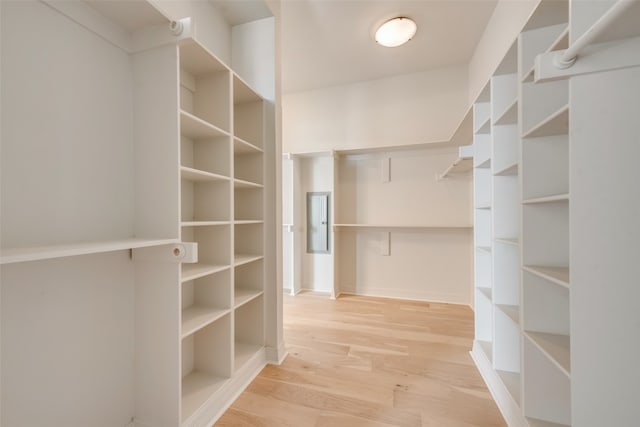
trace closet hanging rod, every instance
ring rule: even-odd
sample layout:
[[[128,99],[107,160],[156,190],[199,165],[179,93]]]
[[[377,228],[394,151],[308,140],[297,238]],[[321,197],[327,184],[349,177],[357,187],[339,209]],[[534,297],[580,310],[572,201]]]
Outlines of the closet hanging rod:
[[[606,29],[621,16],[638,0],[618,0],[605,13],[572,44],[565,50],[560,53],[555,57],[553,62],[556,67],[560,69],[565,69],[571,67],[575,62],[580,52],[595,39]]]

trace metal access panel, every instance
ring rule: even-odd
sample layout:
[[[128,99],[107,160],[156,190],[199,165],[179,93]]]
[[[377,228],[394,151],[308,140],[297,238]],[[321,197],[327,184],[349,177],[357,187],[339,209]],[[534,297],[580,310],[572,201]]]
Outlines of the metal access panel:
[[[330,253],[329,240],[329,220],[330,192],[307,192],[307,253],[315,253],[326,254]]]

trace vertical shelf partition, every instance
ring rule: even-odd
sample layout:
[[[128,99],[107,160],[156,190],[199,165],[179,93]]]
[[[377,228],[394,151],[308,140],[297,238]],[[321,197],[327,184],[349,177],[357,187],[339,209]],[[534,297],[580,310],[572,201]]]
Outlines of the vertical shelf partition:
[[[483,90],[473,107],[474,115],[473,125],[474,141],[474,226],[475,296],[475,333],[476,339],[474,347],[479,348],[483,356],[491,363],[493,359],[493,292],[492,261],[493,256],[492,233],[492,200],[491,169],[492,158],[491,147],[491,89],[489,83]]]
[[[233,96],[233,125],[234,147],[233,153],[234,193],[234,282],[233,290],[234,312],[233,363],[235,372],[250,364],[264,347],[264,245],[264,142],[263,133],[264,107],[263,100],[241,79],[235,75],[232,80]]]
[[[518,132],[518,115],[519,109],[517,59],[517,43],[514,42],[491,79],[491,114],[492,183],[493,193],[492,216],[492,229],[493,249],[492,256],[494,339],[494,352],[493,367],[516,404],[520,404],[521,374],[520,293],[520,252],[518,244],[520,240],[520,192],[519,186],[520,140]]]
[[[521,90],[522,111],[521,115],[522,157],[522,226],[523,238],[522,253],[523,327],[524,346],[523,362],[525,373],[523,401],[524,414],[531,423],[549,422],[559,425],[571,425],[570,341],[569,280],[569,144],[568,128],[569,108],[568,80],[561,80],[541,83],[533,82],[533,60],[537,55],[567,47],[568,37],[567,21],[528,28],[520,34]]]

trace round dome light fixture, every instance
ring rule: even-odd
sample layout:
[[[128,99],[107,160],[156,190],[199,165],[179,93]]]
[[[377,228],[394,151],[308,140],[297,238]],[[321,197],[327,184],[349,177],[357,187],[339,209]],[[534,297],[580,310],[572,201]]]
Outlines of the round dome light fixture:
[[[375,41],[379,44],[386,47],[397,47],[402,45],[412,39],[415,34],[417,29],[417,25],[412,19],[405,17],[397,17],[383,23],[377,30],[375,34]]]

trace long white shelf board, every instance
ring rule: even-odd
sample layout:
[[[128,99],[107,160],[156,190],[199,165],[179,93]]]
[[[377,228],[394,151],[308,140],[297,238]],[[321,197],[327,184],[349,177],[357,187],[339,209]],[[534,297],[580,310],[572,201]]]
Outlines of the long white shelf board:
[[[523,138],[532,138],[557,135],[563,135],[568,134],[569,106],[565,105],[553,113],[536,125],[522,135]]]
[[[260,153],[264,151],[257,146],[238,137],[234,137],[234,154],[243,154]]]
[[[242,265],[259,260],[265,258],[261,255],[239,254],[235,254],[234,261],[235,266],[239,266]]]
[[[486,134],[490,133],[491,124],[490,119],[490,117],[487,117],[484,122],[480,124],[478,128],[473,132],[476,134]]]
[[[2,248],[0,251],[0,264],[9,264],[23,262],[34,261],[58,258],[101,253],[163,245],[168,244],[177,243],[179,239],[147,239],[132,238],[128,239],[88,242],[83,242],[57,245],[17,248]]]
[[[236,225],[242,225],[259,224],[263,224],[264,222],[263,220],[259,220],[255,219],[257,220],[235,220],[234,223]]]
[[[517,97],[507,106],[504,112],[500,114],[496,120],[495,119],[494,125],[498,126],[501,125],[508,125],[517,123],[518,113],[518,102]]]
[[[230,312],[230,310],[217,308],[198,306],[192,306],[182,310],[182,338],[192,334],[219,319]]]
[[[493,240],[498,243],[511,245],[518,246],[519,244],[519,239],[515,238],[497,238]]]
[[[491,167],[491,159],[490,157],[485,159],[480,159],[476,165],[475,164],[475,168],[482,169],[487,169]]]
[[[514,305],[500,304],[496,304],[496,307],[499,309],[512,320],[515,324],[519,324],[520,322],[519,317],[519,306]]]
[[[569,288],[570,284],[570,271],[569,267],[559,267],[537,266],[522,266],[523,270],[543,278],[564,287]]]
[[[229,221],[185,221],[181,222],[181,227],[192,227],[213,226],[225,225],[229,225],[232,223]]]
[[[223,136],[229,136],[229,133],[206,121],[186,111],[182,110],[180,112],[180,118],[181,134],[193,139],[212,138]]]
[[[503,168],[500,170],[495,172],[493,176],[517,176],[518,174],[518,164],[516,163]]]
[[[184,166],[180,166],[181,174],[182,178],[192,181],[217,181],[219,180],[224,181],[228,181],[231,179],[229,177],[222,175],[208,172]]]
[[[234,183],[235,188],[263,188],[262,184],[252,182],[235,178]]]
[[[186,282],[192,280],[229,269],[231,267],[227,265],[223,265],[201,264],[198,263],[194,264],[182,264],[182,282]]]
[[[475,288],[490,301],[492,301],[492,288],[480,287]]]
[[[531,342],[537,346],[567,377],[570,377],[570,337],[566,335],[561,335],[537,332],[525,331],[525,334]]]
[[[182,423],[190,417],[210,399],[228,380],[224,378],[212,375],[204,372],[194,371],[182,379]]]
[[[236,287],[234,290],[234,307],[237,308],[245,304],[262,295],[264,291],[254,290],[255,289],[240,288]]]
[[[564,202],[568,202],[570,197],[569,193],[560,194],[528,199],[523,200],[522,204],[530,204],[547,203]]]

